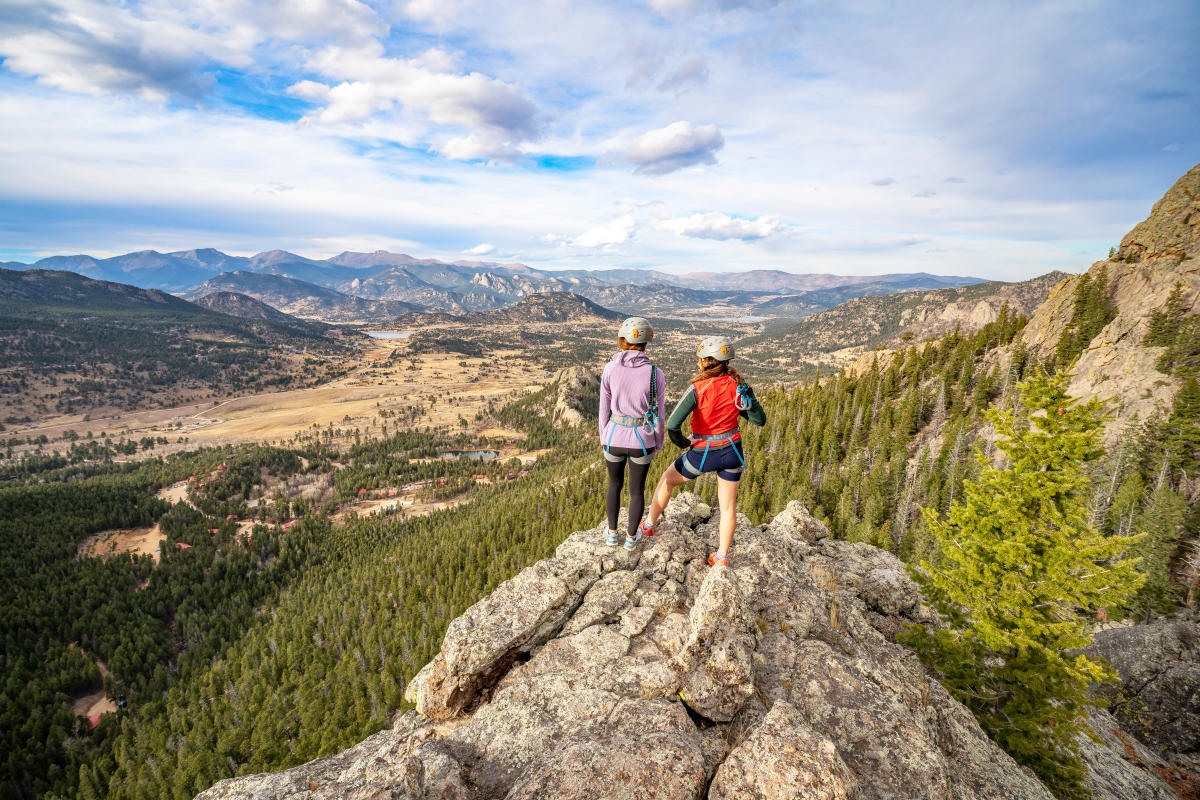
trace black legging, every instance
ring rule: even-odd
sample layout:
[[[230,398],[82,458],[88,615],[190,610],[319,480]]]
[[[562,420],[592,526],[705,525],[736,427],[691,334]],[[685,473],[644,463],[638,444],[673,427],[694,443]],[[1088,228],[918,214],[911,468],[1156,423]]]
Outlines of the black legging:
[[[626,462],[629,466],[630,484],[630,501],[628,519],[628,535],[631,537],[635,535],[645,507],[645,486],[650,464],[637,464],[628,456],[643,457],[643,451],[639,448],[610,447],[608,452],[615,456],[624,456],[618,461],[605,460],[609,477],[606,501],[606,507],[609,532],[617,529]]]

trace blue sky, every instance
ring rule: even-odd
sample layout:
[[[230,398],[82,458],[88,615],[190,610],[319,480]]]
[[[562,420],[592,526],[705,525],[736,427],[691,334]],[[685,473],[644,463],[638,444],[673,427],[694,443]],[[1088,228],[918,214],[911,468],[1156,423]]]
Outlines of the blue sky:
[[[48,254],[212,247],[239,254],[282,247],[318,258],[349,250],[385,249],[441,258],[524,262],[538,267],[651,266],[674,271],[766,268],[851,274],[919,271],[1020,280],[1052,269],[1081,270],[1105,254],[1179,175],[1200,161],[1200,4],[1194,2],[791,2],[703,0],[477,2],[473,0],[192,0],[0,0],[0,259],[30,261]]]

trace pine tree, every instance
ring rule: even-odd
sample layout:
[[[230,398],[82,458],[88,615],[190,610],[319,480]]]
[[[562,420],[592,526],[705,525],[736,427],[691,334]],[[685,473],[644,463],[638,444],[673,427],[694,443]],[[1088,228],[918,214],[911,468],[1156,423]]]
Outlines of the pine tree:
[[[1187,499],[1164,483],[1152,493],[1144,509],[1134,523],[1134,529],[1145,535],[1131,550],[1140,560],[1139,568],[1146,574],[1146,581],[1132,602],[1136,610],[1143,611],[1148,619],[1152,612],[1169,612],[1175,604],[1175,591],[1170,578],[1170,562],[1179,540],[1187,509]]]
[[[1110,671],[1076,651],[1091,641],[1085,612],[1118,604],[1143,582],[1133,560],[1122,557],[1134,539],[1102,536],[1089,522],[1086,504],[1089,482],[1083,467],[1102,453],[1099,438],[1103,410],[1095,399],[1080,405],[1066,394],[1067,374],[1050,377],[1040,371],[1019,385],[1024,413],[990,407],[986,415],[1002,438],[996,443],[1009,459],[1003,469],[981,461],[979,479],[965,482],[963,500],[952,505],[945,520],[925,508],[925,521],[941,552],[937,567],[925,563],[918,578],[949,624],[945,630],[914,628],[906,636],[931,666],[940,670],[951,693],[970,708],[990,735],[1018,761],[1032,767],[1060,798],[1088,797],[1075,739],[1082,729],[1089,683],[1113,678]]]
[[[1200,385],[1194,376],[1189,376],[1180,387],[1175,397],[1173,410],[1166,427],[1166,445],[1171,466],[1190,474],[1196,470],[1200,458]]]

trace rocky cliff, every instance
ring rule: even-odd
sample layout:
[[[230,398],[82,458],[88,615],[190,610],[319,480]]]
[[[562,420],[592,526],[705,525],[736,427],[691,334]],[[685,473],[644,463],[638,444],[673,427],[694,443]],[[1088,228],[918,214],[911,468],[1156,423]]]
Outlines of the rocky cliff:
[[[552,415],[552,422],[555,427],[570,427],[588,424],[596,419],[600,388],[600,374],[585,367],[567,367],[557,372],[551,385],[555,387],[555,403]]]
[[[1058,271],[1025,281],[1013,283],[990,282],[933,291],[917,291],[856,297],[828,310],[808,316],[792,327],[739,341],[739,351],[762,358],[781,359],[781,363],[790,364],[798,360],[844,367],[880,348],[901,348],[909,341],[921,342],[957,330],[968,333],[996,320],[1005,305],[1013,313],[1028,316],[1045,300],[1054,286],[1067,276]]]
[[[1098,396],[1109,400],[1116,416],[1109,429],[1111,439],[1133,415],[1143,420],[1156,410],[1169,409],[1179,381],[1159,372],[1154,365],[1163,348],[1142,346],[1151,312],[1162,308],[1176,283],[1184,285],[1187,313],[1200,311],[1200,164],[1179,179],[1153,208],[1149,217],[1127,233],[1114,257],[1094,264],[1087,273],[1095,277],[1102,268],[1107,272],[1111,297],[1119,313],[1092,341],[1076,365],[1070,391],[1076,397]],[[1026,346],[1044,356],[1053,352],[1071,319],[1076,288],[1083,276],[1072,276],[1059,283],[1031,318],[1023,334]]]
[[[868,545],[829,540],[826,528],[795,502],[766,526],[753,526],[740,517],[732,567],[708,568],[705,559],[717,536],[711,509],[686,493],[672,502],[656,535],[632,553],[602,545],[603,528],[572,534],[551,557],[524,569],[451,623],[438,656],[409,684],[408,696],[418,709],[348,751],[283,772],[225,780],[199,796],[208,800],[240,798],[681,798],[956,798],[1051,798],[1044,787],[989,740],[969,713],[892,637],[907,622],[933,619],[899,560]],[[1153,756],[1138,744],[1124,745],[1116,722],[1101,718],[1101,740],[1084,743],[1097,798],[1173,798],[1160,776],[1138,767],[1129,752]]]

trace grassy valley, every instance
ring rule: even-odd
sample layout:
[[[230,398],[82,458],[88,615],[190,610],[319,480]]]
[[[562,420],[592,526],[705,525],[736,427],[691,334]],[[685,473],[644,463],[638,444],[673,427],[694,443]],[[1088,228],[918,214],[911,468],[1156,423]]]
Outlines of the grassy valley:
[[[1,271],[0,286],[0,420],[9,427],[53,414],[92,413],[209,401],[233,393],[306,385],[338,372],[340,359],[351,351],[351,339],[323,327],[300,322],[248,321],[205,309],[159,292],[87,279],[72,273],[39,271]]]

